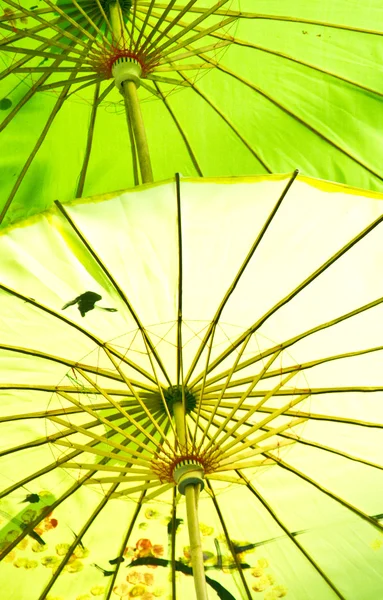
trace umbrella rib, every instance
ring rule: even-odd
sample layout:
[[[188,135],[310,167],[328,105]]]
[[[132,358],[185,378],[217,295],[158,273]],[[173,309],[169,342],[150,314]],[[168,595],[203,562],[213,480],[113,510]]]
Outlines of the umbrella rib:
[[[71,460],[82,454],[84,452],[81,450],[76,450],[72,452],[63,455],[52,463],[44,467],[38,471],[31,474],[20,481],[14,484],[8,488],[0,492],[0,499],[4,497],[29,483],[34,480],[48,473],[59,466],[63,465],[69,460]],[[115,436],[117,432],[112,431],[108,432],[105,437],[109,439],[111,437]],[[93,441],[88,444],[89,448],[98,444],[98,441]],[[122,425],[122,428],[126,428],[131,425],[126,423]],[[159,418],[160,422],[162,420]],[[100,467],[96,467],[97,469]]]
[[[77,1],[78,0],[70,0],[73,4],[82,15],[84,16],[90,27],[94,29],[100,36],[106,46],[111,46],[111,42],[105,36],[89,15],[93,13],[88,13],[85,11],[83,9]],[[95,43],[104,51],[102,44],[98,42],[96,38],[92,36]],[[44,0],[48,5],[52,5],[49,0]]]
[[[289,302],[326,270],[330,267],[350,249],[359,242],[378,226],[383,220],[383,215],[381,215],[372,222],[352,239],[335,253],[294,289],[278,302],[257,321],[246,331],[231,343],[231,347],[218,356],[209,367],[209,371],[213,369],[232,353],[243,341],[247,335],[258,330],[267,320],[271,316],[283,306]]]
[[[383,524],[381,524],[376,520],[333,492],[329,490],[324,486],[290,464],[287,463],[278,457],[267,451],[265,454],[274,460],[278,466],[296,475],[303,480],[307,482],[321,491],[341,505],[353,512],[358,516],[380,531],[383,531]]]
[[[170,3],[170,7],[166,8],[164,12],[160,17],[160,22],[157,28],[157,32],[160,32],[159,36],[150,44],[149,43],[148,52],[150,52],[151,48],[155,48],[159,41],[170,32],[171,29],[179,22],[182,17],[198,0],[190,0],[186,6],[182,8],[181,12],[174,18],[167,19],[171,22],[163,31],[159,29],[160,25],[165,22],[167,15],[174,4],[175,0]],[[148,44],[148,39],[145,44],[145,48]]]
[[[66,85],[62,90],[58,99],[55,104],[53,109],[50,114],[41,134],[40,135],[33,149],[19,175],[13,187],[11,192],[6,201],[0,216],[0,224],[1,224],[28,170],[31,164],[49,131],[51,125],[64,102],[70,88],[70,85]],[[80,67],[74,68],[73,74],[77,73]]]
[[[224,121],[231,129],[261,165],[265,168],[266,172],[270,173],[273,172],[251,147],[249,143],[242,136],[237,129],[218,108],[218,107],[203,94],[191,80],[184,75],[181,68],[179,69],[175,69],[179,74],[198,95],[203,98]],[[232,42],[226,41],[228,42],[219,43],[197,49],[193,49],[183,54],[177,56],[172,59],[175,61],[193,55],[198,55],[203,52],[205,52],[227,45]],[[169,58],[159,62],[167,62],[171,65],[173,60]],[[202,65],[200,67],[207,66],[215,68],[214,65]],[[154,70],[155,74],[158,71]]]
[[[146,494],[146,490],[144,490],[141,495],[137,503],[135,511],[129,524],[127,532],[124,537],[118,556],[119,560],[123,558],[124,552],[129,540],[135,524],[142,507],[143,502]],[[114,584],[115,582],[120,568],[120,564],[122,561],[118,560],[115,569],[111,578],[105,600],[110,600],[111,595],[113,591]]]
[[[134,389],[131,381],[125,374],[120,367],[117,362],[112,356],[107,347],[105,347],[105,352],[126,384],[135,399],[151,421],[154,426],[158,428],[158,431],[168,445],[170,445],[166,437],[162,431],[158,426],[153,416],[150,412],[145,404],[142,400],[139,395]]]
[[[180,380],[183,379],[182,374],[182,318],[183,312],[182,308],[183,292],[183,257],[182,230],[181,201],[180,178],[179,174],[176,172],[176,195],[177,217],[177,232],[178,254],[178,283],[177,306],[177,355],[176,359],[177,363],[176,366],[177,376],[177,388],[180,384]],[[185,403],[183,397],[183,406],[185,411]]]
[[[308,420],[310,419],[317,420],[323,420],[331,422],[343,423],[343,424],[377,428],[383,428],[383,423],[370,422],[353,419],[316,413],[299,411],[299,412],[289,410],[285,412],[285,416],[302,417]],[[269,407],[262,407],[257,410],[262,413],[271,413],[277,409]],[[222,403],[220,408],[232,408],[233,404],[231,403]],[[316,392],[311,389],[306,391],[312,395]],[[383,386],[382,388],[369,390],[372,391],[383,391]],[[347,390],[347,391],[360,392],[360,389]],[[296,394],[305,390],[295,390]],[[258,392],[260,396],[264,394],[264,392]],[[226,416],[224,412],[221,416]],[[327,391],[324,393],[328,393],[328,389]],[[247,405],[245,408],[249,408]]]
[[[25,16],[24,12],[18,12],[20,13],[5,14],[1,16],[0,17],[0,24],[1,22],[12,21],[16,21],[20,19],[25,17]],[[38,15],[51,13],[55,12],[53,10],[49,8],[44,8],[46,9],[42,9],[34,10],[33,13],[34,14]]]
[[[167,64],[171,64],[174,62],[195,56],[199,57],[199,54],[202,53],[220,49],[221,48],[226,47],[231,44],[230,40],[219,42],[215,42],[206,46],[202,47],[195,48],[188,51],[175,56],[171,58],[164,58],[159,60],[158,65]]]
[[[92,43],[99,47],[101,51],[104,51],[104,47],[102,45],[88,30],[84,28],[75,20],[70,17],[69,14],[64,12],[58,5],[54,5],[48,0],[43,0],[46,4],[57,12],[68,22]],[[78,44],[83,46],[87,49],[87,43],[83,42],[81,38],[76,37],[75,39]],[[89,24],[89,15],[83,12],[83,15]],[[68,37],[72,34],[67,35],[63,32],[64,37]],[[111,43],[105,38],[108,45]],[[7,3],[11,2],[11,0],[5,0]],[[75,0],[70,0],[74,3],[75,3]]]
[[[137,444],[143,451],[147,451],[148,447],[145,443],[136,440],[130,435],[126,433],[119,427],[110,425],[107,419],[93,410],[93,409],[86,405],[82,404],[65,392],[57,392],[58,395],[61,396],[79,408],[80,408],[106,425],[111,427],[118,433],[124,436],[132,442]],[[145,434],[145,430],[140,426],[134,418],[125,411],[121,411],[121,415],[128,419],[130,423],[136,427],[138,431]],[[111,404],[115,409],[120,410],[117,405],[107,394],[106,399],[111,402]],[[161,452],[162,448],[158,446],[156,440],[153,438],[149,438],[152,443],[156,446],[159,452]],[[72,423],[70,426],[77,431],[83,433],[80,426],[76,426]],[[62,421],[59,417],[51,416],[50,419],[59,423]],[[144,457],[147,462],[150,462],[151,456],[149,455]],[[95,434],[88,432],[86,434],[96,438]],[[137,456],[138,451],[130,451],[133,455]],[[97,436],[102,442],[104,436]],[[120,444],[115,446],[119,448]],[[148,436],[147,431],[146,434]]]
[[[97,110],[98,108],[98,101],[100,89],[100,82],[96,82],[95,88],[89,125],[87,135],[87,143],[85,153],[77,187],[76,194],[76,199],[82,196],[89,163],[93,140]]]
[[[20,32],[11,37],[7,37],[3,39],[0,43],[0,49],[5,45],[9,45],[14,42],[16,42],[27,37],[32,37],[30,38],[37,39],[33,36],[39,32],[47,28],[49,26],[46,24],[41,24],[35,27],[28,30],[26,29],[20,30]],[[2,23],[0,18],[0,28],[14,33],[16,28],[6,24]],[[62,20],[60,17],[55,20],[55,22],[62,22]],[[43,38],[44,42],[46,42],[46,38]]]
[[[74,36],[68,32],[64,29],[59,28],[55,23],[55,21],[49,21],[42,18],[37,15],[32,11],[26,9],[15,3],[11,0],[4,0],[5,3],[15,8],[21,8],[25,16],[30,17],[45,25],[49,28],[59,33],[61,37],[66,37],[77,44],[81,45],[88,51],[88,45],[79,38]],[[58,12],[63,19],[68,22],[78,30],[79,30],[87,37],[89,37],[89,33],[84,30],[77,22],[73,20],[57,6],[53,6],[48,0],[44,0],[50,7],[54,12]],[[93,43],[94,38],[90,38]]]
[[[93,72],[92,74],[79,77],[70,78],[48,84],[39,86],[37,91],[45,91],[57,88],[69,84],[74,84],[86,81],[90,83],[90,84],[95,83],[99,83],[103,80],[101,76],[97,76]]]
[[[233,373],[234,373],[235,368],[242,356],[245,350],[250,339],[249,335],[244,341],[240,350],[238,353],[233,365],[229,372],[226,380],[222,390],[210,418],[212,421],[215,416],[216,411],[229,384]],[[201,408],[203,404],[203,397],[205,389],[205,378],[204,376],[201,388],[200,393],[198,405],[196,425],[194,437],[194,443],[196,442],[196,438],[197,434],[199,419]],[[201,448],[205,440],[205,435],[202,435],[200,441],[199,448]],[[210,419],[205,429],[206,432],[209,429]],[[217,436],[213,436],[214,439]]]
[[[39,446],[46,444],[53,443],[58,439],[69,436],[69,435],[73,434],[73,430],[70,426],[69,428],[61,430],[54,434],[48,435],[46,437],[33,440],[29,442],[0,451],[0,457],[8,455],[16,452],[21,451]],[[86,429],[94,427],[100,424],[97,420],[82,425],[82,428]],[[117,418],[121,418],[119,414],[114,413],[111,420],[115,420]],[[65,425],[69,424],[66,421],[60,420],[61,424]],[[56,418],[53,416],[47,416],[46,419],[51,419]]]
[[[107,15],[104,10],[100,1],[101,0],[96,0],[97,5],[105,21],[107,27],[111,35],[113,36],[113,31],[112,26]]]
[[[240,279],[254,255],[269,227],[273,219],[294,182],[298,174],[297,169],[292,175],[283,190],[265,222],[262,227],[243,262],[223,298],[212,320],[200,346],[193,360],[185,381],[188,382],[210,336],[213,336],[213,327],[215,328],[228,301],[237,286]],[[202,376],[201,375],[189,385],[192,389],[196,382],[200,380]],[[241,341],[245,340],[247,336],[253,333],[250,329]],[[212,364],[215,364],[215,360]]]
[[[203,38],[213,34],[217,29],[221,29],[234,22],[236,18],[230,17],[216,24],[211,26],[207,29],[195,28],[199,32],[194,35],[181,42],[175,46],[169,48],[166,52],[162,52],[158,51],[158,53],[155,51],[149,55],[151,59],[152,58],[158,56],[162,57],[166,57],[184,48],[188,48],[191,44]],[[173,42],[169,39],[168,45]]]
[[[19,535],[16,539],[9,543],[9,545],[0,552],[0,562],[7,554],[12,551],[14,547],[18,545],[23,538],[31,533],[36,526],[58,506],[66,499],[79,489],[82,485],[91,475],[91,472],[80,479],[63,494],[54,502],[50,505],[45,507],[40,513],[38,517],[28,524]]]
[[[160,428],[143,401],[134,389],[130,381],[119,367],[110,354],[107,352],[108,357],[110,358],[124,381],[140,406],[140,407],[146,414],[151,421],[154,427],[165,441],[171,448],[170,444],[164,433]],[[88,376],[79,369],[77,369],[80,373],[98,392],[102,394],[104,398],[116,408],[126,419],[131,421],[138,429],[141,426],[131,417],[131,413],[126,412],[119,404],[114,401],[109,394]],[[158,451],[170,456],[168,452],[166,452],[162,446]],[[148,436],[148,434],[145,430],[141,428],[143,434]],[[156,441],[151,437],[148,438],[156,445]]]
[[[341,147],[336,144],[322,134],[313,127],[286,108],[264,92],[246,80],[238,76],[228,69],[219,66],[219,64],[202,54],[199,54],[200,58],[214,66],[218,69],[229,74],[242,83],[243,83],[267,99],[311,131],[323,139],[338,150],[370,172],[379,179],[383,178],[376,172],[353,156]],[[229,35],[226,39],[230,39]]]
[[[217,10],[216,15],[229,15],[237,17],[241,19],[275,20],[278,21],[291,22],[333,28],[360,33],[376,35],[383,35],[383,31],[362,28],[358,28],[351,26],[301,18],[288,16],[274,15],[270,15],[259,13],[254,13],[247,11],[225,10]],[[198,7],[192,7],[189,12],[202,13],[204,8]],[[156,3],[156,7],[160,8],[164,8],[168,5],[160,3]],[[140,0],[139,0],[138,4],[143,7],[149,4]],[[184,6],[174,6],[174,10],[182,10]]]
[[[216,112],[250,152],[256,160],[260,163],[267,173],[272,173],[271,169],[266,163],[255,151],[251,146],[245,139],[234,125],[216,105],[198,88],[196,84],[192,82],[189,78],[184,75],[181,67],[179,72],[181,76],[185,78],[185,79],[197,94]]]
[[[374,89],[340,75],[316,65],[300,60],[299,59],[281,52],[261,46],[224,34],[216,33],[211,33],[212,37],[216,37],[218,39],[227,40],[232,44],[257,50],[264,53],[270,54],[295,63],[324,74],[349,84],[360,89],[377,95],[381,97],[383,96],[383,92]]]
[[[229,437],[233,435],[236,430],[240,426],[257,411],[259,410],[264,403],[272,397],[274,391],[271,391],[252,409],[247,412],[245,416],[238,420],[235,426],[227,430],[225,426],[226,434],[219,442],[220,447],[225,454],[229,456],[237,452],[237,450],[232,450],[228,453],[227,451],[235,446],[249,435],[256,432],[269,422],[274,419],[283,414],[290,408],[295,405],[305,401],[311,394],[303,394],[292,400],[282,407],[274,410],[260,422],[252,425],[248,431],[244,434],[242,434],[233,441],[229,443],[226,447],[222,448],[222,443]],[[253,442],[258,443],[259,439],[256,438]]]
[[[134,41],[135,25],[137,9],[137,2],[135,2],[133,6],[132,24],[131,31],[130,35],[128,36],[130,37],[129,50],[132,51],[133,44],[135,48],[136,47],[136,43],[135,45]],[[129,16],[130,18],[130,13]]]
[[[159,29],[164,21],[167,15],[174,5],[177,0],[170,0],[167,6],[164,7],[164,11],[161,15],[157,16],[157,22],[152,28],[149,34],[146,38],[140,49],[144,50],[150,43],[152,39]],[[148,21],[152,13],[154,2],[151,2],[149,9],[146,14],[145,20],[142,28],[142,32],[144,32]],[[140,40],[140,39],[139,37],[136,45],[136,49]]]
[[[56,200],[55,203],[59,210],[78,237],[81,242],[88,251],[96,263],[107,277],[126,306],[138,327],[145,341],[148,345],[160,368],[167,382],[171,385],[171,381],[159,356],[155,348],[132,305],[119,285],[90,244],[82,233],[61,203]]]
[[[28,30],[20,30],[24,34],[18,34],[11,38],[5,38],[5,40],[0,43],[0,50],[6,50],[9,46],[8,50],[12,53],[13,48],[10,44],[21,39],[29,38],[38,41],[46,42],[46,37],[38,35],[34,31],[40,31],[49,27],[47,23]],[[77,49],[52,38],[49,44],[49,47],[54,47],[68,53],[73,53],[78,55],[83,58],[88,54],[82,50]],[[14,32],[14,28],[2,25],[1,27]],[[68,58],[66,53],[60,60],[71,60]],[[62,19],[57,19],[53,22],[62,22]],[[74,43],[77,43],[74,37]],[[56,59],[58,56],[56,53],[55,55]]]
[[[62,561],[55,572],[52,576],[46,587],[40,596],[39,600],[44,600],[47,594],[50,590],[65,566],[69,560],[74,550],[83,536],[92,524],[106,504],[113,496],[113,494],[118,487],[119,487],[119,483],[115,483],[117,484],[111,486],[101,502],[81,530],[68,550]],[[131,466],[131,462],[127,462],[126,466]]]
[[[36,357],[57,363],[65,365],[71,368],[80,367],[85,370],[102,376],[112,380],[123,381],[123,379],[112,372],[96,367],[92,367],[91,365],[87,365],[74,361],[60,357],[50,355],[38,350],[12,346],[0,344],[0,350],[4,350]]]
[[[330,362],[364,355],[369,353],[378,352],[383,350],[383,346],[377,346],[379,347],[370,348],[362,350],[334,355],[295,365],[284,367],[274,371],[267,371],[262,377],[263,380],[295,371],[302,371]],[[249,383],[253,378],[249,376],[245,378],[235,380],[231,380],[228,386],[225,384],[214,386],[209,389],[209,385],[205,387],[206,393],[208,394],[220,391],[229,387],[235,387]],[[197,386],[196,391],[200,388]]]
[[[290,442],[278,442],[262,447],[256,446],[254,442],[250,441],[246,447],[250,447],[253,451],[250,456],[263,455],[265,458],[261,461],[256,461],[256,466],[259,466],[263,464],[270,464],[274,460],[265,456],[265,451],[268,450],[278,449],[283,446],[290,445]],[[240,462],[238,465],[232,462],[220,463],[225,460],[225,456],[219,455],[220,467],[217,468],[216,473],[222,473],[225,471],[230,471],[237,468],[244,468],[244,464]],[[307,419],[297,419],[294,423],[294,421],[289,422],[285,428],[289,428],[299,424]],[[199,422],[198,427],[202,432],[206,431],[206,427],[203,427]],[[247,454],[243,456],[240,455],[239,460],[241,461],[249,457],[249,455]],[[220,423],[214,420],[211,424],[218,428]],[[189,416],[196,422],[196,418],[192,411]],[[254,465],[254,461],[246,466],[253,467]],[[206,434],[209,440],[211,440],[211,435]],[[203,417],[207,420],[207,416],[201,413]],[[241,444],[246,444],[242,440]],[[278,430],[282,430],[281,426]]]
[[[229,75],[254,91],[274,105],[314,134],[336,149],[357,164],[373,175],[382,182],[383,178],[382,174],[377,170],[375,170],[367,164],[346,150],[341,146],[321,132],[302,118],[300,117],[260,88],[256,86],[249,81],[239,76],[228,68],[221,65],[205,55],[200,55],[203,59],[212,64],[220,71]]]
[[[72,433],[80,433],[89,437],[95,440],[100,444],[106,444],[117,450],[121,450],[127,454],[117,459],[121,461],[128,460],[132,460],[133,464],[148,468],[150,464],[150,455],[144,456],[140,454],[139,450],[135,451],[131,449],[125,449],[123,445],[117,442],[106,440],[105,436],[96,434],[79,426],[70,423],[69,427],[72,429]],[[115,426],[109,425],[116,433],[120,433],[125,438],[141,447],[143,446],[137,442],[132,435],[125,433],[122,429]],[[53,416],[48,419],[61,425],[68,423],[66,421],[57,417]],[[64,443],[65,447],[71,447],[71,441]],[[57,440],[54,441],[58,444]],[[72,446],[76,448],[76,445]],[[104,422],[103,418],[102,422]]]
[[[76,536],[59,565],[55,570],[51,578],[40,595],[38,600],[45,600],[49,591],[50,591],[59,576],[68,562],[79,543],[90,527],[94,522],[111,497],[113,492],[119,485],[118,483],[110,488],[84,525]]]
[[[238,365],[237,371],[242,369],[268,356],[279,348],[285,349],[307,337],[325,329],[331,327],[360,314],[379,305],[383,302],[383,297],[373,301],[332,320],[312,328],[280,344],[261,353],[255,357],[249,359]],[[229,371],[227,370],[209,380],[207,384],[208,388],[213,383],[225,377]],[[193,389],[198,390],[200,386],[197,386]]]
[[[275,393],[276,396],[293,395],[297,393],[309,393],[313,395],[319,394],[338,393],[363,392],[369,393],[374,392],[379,392],[383,391],[383,386],[344,386],[341,387],[295,388],[291,390],[282,390]],[[204,404],[215,404],[215,396],[211,394],[205,396],[204,400]],[[238,398],[241,392],[226,393],[224,397],[226,399]],[[249,393],[249,397],[256,397],[263,396],[266,392],[262,390]]]
[[[250,384],[247,390],[241,394],[239,401],[233,408],[211,439],[210,444],[214,444],[220,434],[229,422],[231,418],[242,406],[256,385],[257,385],[269,368],[279,355],[279,351],[277,351],[262,368],[262,370],[250,379]],[[208,423],[206,429],[209,429],[210,424],[215,417],[221,401],[224,396],[227,387],[229,386],[231,377],[233,373],[237,363],[240,359],[250,339],[249,335],[245,340],[242,346],[241,351],[238,355],[221,391],[213,409]],[[203,389],[202,387],[199,405],[199,411],[203,404]],[[254,409],[250,410],[244,420],[256,411],[256,406]],[[225,440],[226,435],[220,442],[220,444]],[[262,399],[261,403],[267,400]],[[269,393],[273,396],[273,391]],[[279,389],[278,385],[276,389]]]
[[[346,600],[345,598],[332,582],[326,574],[320,567],[318,564],[311,556],[302,545],[279,518],[274,510],[257,489],[252,485],[250,481],[241,471],[237,471],[237,473],[245,483],[250,492],[258,499],[279,526],[285,533],[293,544],[298,548],[319,574],[331,588],[340,599],[341,600]]]
[[[114,89],[115,85],[114,80],[113,82],[109,84],[106,88],[101,94],[98,100],[98,105],[100,105],[111,91]]]
[[[58,34],[47,42],[39,46],[34,50],[30,52],[30,56],[27,55],[25,58],[18,61],[0,73],[0,81],[9,74],[16,70],[20,66],[30,61],[34,56],[39,54],[35,54],[50,47],[52,43],[56,41],[61,39],[61,34]],[[54,58],[57,59],[57,55],[54,55]]]
[[[145,18],[141,27],[139,30],[138,38],[137,39],[134,46],[134,50],[135,52],[138,48],[141,40],[144,35],[145,30],[152,12],[153,7],[155,2],[155,0],[151,0],[150,5],[145,15]],[[136,11],[136,17],[137,15],[137,9]],[[135,3],[136,5],[137,7],[137,3]],[[147,37],[149,36],[144,36]]]
[[[190,41],[182,42],[165,53],[163,51],[185,35],[214,13],[219,7],[227,3],[230,0],[219,0],[214,6],[204,11],[202,15],[187,25],[183,26],[182,30],[172,37],[161,46],[157,46],[158,42],[179,22],[183,15],[182,11],[161,33],[159,37],[149,46],[149,56],[151,56],[150,50],[154,48],[154,54],[160,53],[163,57],[178,48],[182,47]],[[206,30],[208,33],[214,27],[213,31],[217,28],[223,27],[225,23],[231,22],[237,18],[235,17],[230,17]],[[195,4],[196,0],[191,0],[190,5]]]
[[[281,437],[293,440],[299,444],[307,445],[321,450],[341,456],[349,460],[363,464],[383,471],[383,464],[379,464],[360,457],[348,454],[348,453],[333,447],[323,445],[323,444],[316,442],[291,434],[285,433],[280,433]]]
[[[203,174],[196,157],[193,151],[185,133],[181,125],[174,112],[167,101],[165,96],[161,90],[156,82],[154,81],[155,88],[160,95],[163,102],[171,117],[179,132],[186,147],[187,151],[195,169],[197,172],[199,177],[203,177]]]
[[[207,486],[209,488],[211,497],[217,514],[222,528],[224,532],[226,543],[229,549],[237,569],[245,591],[248,600],[252,600],[253,596],[249,588],[241,566],[240,560],[234,550],[233,544],[230,538],[226,523],[225,521],[212,486],[209,480],[206,480]]]

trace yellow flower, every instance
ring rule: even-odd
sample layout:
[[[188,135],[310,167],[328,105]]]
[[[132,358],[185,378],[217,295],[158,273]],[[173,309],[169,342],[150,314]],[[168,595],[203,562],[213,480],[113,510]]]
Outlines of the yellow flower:
[[[6,542],[13,542],[18,537],[19,533],[19,532],[15,530],[10,530],[12,531],[8,531],[4,538]]]
[[[132,584],[137,584],[141,582],[143,578],[143,576],[137,571],[133,571],[129,572],[126,578],[127,581]]]
[[[147,530],[149,526],[149,524],[144,522],[143,522],[139,524],[139,529],[142,530]]]
[[[260,558],[257,562],[257,566],[264,569],[267,568],[268,568],[269,564],[266,558]]]
[[[47,545],[40,544],[40,543],[36,541],[32,544],[32,548],[31,546],[33,552],[38,553],[43,552],[47,550]]]
[[[25,538],[19,542],[16,547],[19,550],[25,550],[28,545],[28,540],[29,539]]]
[[[88,549],[81,546],[82,545],[77,545],[75,549],[74,550],[74,554],[76,558],[85,558],[89,555],[89,551]]]
[[[261,577],[256,579],[258,580],[253,584],[252,589],[256,592],[262,592],[267,589],[270,585],[270,583],[267,577],[268,576],[261,576]]]
[[[56,556],[46,556],[41,559],[41,564],[46,567],[49,568],[55,568],[60,563],[60,559]]]
[[[66,564],[66,567],[65,565],[64,570],[70,573],[74,573],[78,572],[82,570],[84,566],[82,562],[81,561],[76,559],[76,560],[70,563]]]
[[[273,588],[273,591],[276,597],[277,598],[281,598],[285,596],[286,596],[288,591],[286,587],[282,585],[278,585]]]
[[[260,567],[255,567],[251,572],[251,574],[255,577],[260,577],[264,574],[264,570]]]
[[[70,547],[70,544],[62,543],[56,545],[55,549],[58,556],[62,556],[66,555]]]
[[[103,595],[105,591],[105,587],[103,586],[93,586],[90,591],[93,596],[99,596]]]
[[[383,540],[379,539],[375,539],[370,545],[373,550],[379,550],[383,545]]]
[[[136,585],[130,590],[129,595],[129,597],[133,597],[133,598],[142,596],[145,592],[146,591],[146,587],[143,585]]]
[[[24,566],[25,569],[33,569],[37,568],[38,564],[38,562],[34,560],[27,560],[26,564]]]
[[[15,567],[20,568],[25,567],[28,561],[28,559],[24,558],[19,558],[15,560],[13,564]]]
[[[113,590],[114,593],[121,598],[127,596],[127,595],[129,592],[129,586],[126,584],[121,584],[119,585],[114,587]]]
[[[16,557],[16,552],[13,550],[7,554],[2,560],[5,562],[13,562],[13,561]]]
[[[25,523],[29,523],[33,521],[36,517],[37,515],[36,511],[32,510],[33,509],[28,509],[20,516],[21,520]]]
[[[200,524],[199,529],[203,536],[209,536],[213,534],[214,532],[214,528],[205,524],[201,523]]]
[[[145,512],[145,518],[150,519],[157,519],[161,517],[162,516],[159,512],[152,509],[147,509]]]
[[[152,592],[154,597],[160,597],[164,595],[165,593],[165,589],[162,587],[156,587]]]

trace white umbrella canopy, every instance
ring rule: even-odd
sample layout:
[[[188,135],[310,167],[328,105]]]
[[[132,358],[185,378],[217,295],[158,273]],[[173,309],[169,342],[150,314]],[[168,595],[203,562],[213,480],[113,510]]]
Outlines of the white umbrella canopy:
[[[175,179],[118,193],[76,200],[4,229],[0,237],[1,325],[0,361],[1,425],[0,576],[4,599],[51,600],[194,598],[185,498],[177,489],[174,471],[188,460],[204,473],[204,487],[199,496],[199,526],[207,583],[207,598],[223,600],[261,598],[374,600],[383,595],[383,481],[382,336],[383,195],[295,175],[216,179]]]

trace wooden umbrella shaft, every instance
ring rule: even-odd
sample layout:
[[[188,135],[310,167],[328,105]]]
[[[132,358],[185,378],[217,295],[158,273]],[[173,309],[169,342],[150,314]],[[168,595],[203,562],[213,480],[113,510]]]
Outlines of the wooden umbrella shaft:
[[[153,176],[150,157],[148,144],[142,114],[138,97],[136,85],[133,81],[125,81],[122,85],[126,111],[129,111],[135,140],[136,144],[141,174],[142,182],[147,183],[153,182]]]
[[[191,484],[186,486],[185,493],[187,516],[187,520],[194,582],[197,600],[208,600],[202,548],[199,524],[198,511],[199,484]],[[185,416],[182,402],[175,402],[173,405],[173,410],[177,434],[180,442],[181,446],[186,446]]]
[[[137,87],[134,81],[124,81],[121,89],[124,99],[125,108],[128,117],[131,120],[134,138],[137,150],[138,159],[140,167],[142,183],[148,183],[153,182],[153,175],[146,133],[140,105],[137,92]],[[118,0],[115,2],[111,2],[109,12],[112,31],[115,44],[121,47],[126,47],[125,40],[125,30],[121,8]]]

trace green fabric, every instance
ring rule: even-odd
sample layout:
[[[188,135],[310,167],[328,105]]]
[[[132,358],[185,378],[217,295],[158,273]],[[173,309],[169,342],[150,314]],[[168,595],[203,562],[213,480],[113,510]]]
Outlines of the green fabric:
[[[382,190],[383,62],[383,9],[379,0],[354,3],[344,0],[286,1],[233,0],[222,4],[220,14],[210,16],[198,27],[207,28],[226,18],[227,11],[242,11],[242,16],[193,43],[195,49],[220,42],[225,35],[234,40],[231,45],[206,53],[207,57],[219,63],[215,69],[182,72],[195,87],[185,88],[165,83],[156,83],[167,104],[141,87],[139,91],[149,143],[155,180],[163,180],[179,172],[185,175],[224,176],[290,171],[298,167],[305,174],[369,189]],[[75,197],[85,154],[94,93],[94,84],[70,95],[55,118],[41,146],[22,179],[3,221],[5,225],[48,208],[56,198],[65,203]],[[82,195],[92,195],[131,187],[134,183],[130,145],[121,95],[114,88],[97,109],[91,154]],[[4,207],[57,101],[61,87],[36,93],[17,112],[1,134],[0,210]],[[6,119],[42,74],[13,73],[0,80],[0,116]],[[28,22],[0,20],[3,36],[15,36],[11,28],[39,27],[41,23],[29,16]],[[157,22],[167,3],[156,2],[146,28],[146,35]],[[23,53],[0,52],[3,70],[23,57]],[[134,21],[137,28],[142,26],[150,2],[141,2]],[[15,41],[13,46],[34,49],[42,42],[29,38]],[[50,65],[54,61],[39,56],[26,63],[28,67]],[[213,0],[200,0],[193,7],[199,10],[213,7]],[[191,12],[182,17],[183,26],[200,16],[201,12]],[[174,19],[186,3],[179,2],[168,14],[168,19]],[[205,64],[202,59],[192,55],[181,64]],[[65,79],[69,73],[52,74],[46,83]],[[98,13],[97,3],[83,3],[84,9]],[[53,37],[57,32],[44,28],[37,35]],[[162,75],[181,80],[181,76],[171,72]],[[2,1],[3,11],[15,9]],[[22,5],[29,9],[32,3],[22,0]],[[109,85],[109,81],[101,83],[101,92]],[[49,20],[60,15],[41,15]],[[62,66],[73,67],[75,63],[63,62]],[[84,27],[84,19],[77,10],[80,22]],[[181,30],[176,25],[172,34]],[[190,32],[181,41],[196,33]],[[64,37],[61,43],[71,43]]]

